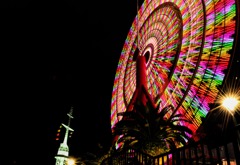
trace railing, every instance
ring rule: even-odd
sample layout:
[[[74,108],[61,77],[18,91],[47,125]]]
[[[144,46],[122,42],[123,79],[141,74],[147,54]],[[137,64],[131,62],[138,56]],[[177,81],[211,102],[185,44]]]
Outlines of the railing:
[[[203,142],[198,142],[188,146],[183,147],[173,151],[154,157],[144,153],[131,149],[130,149],[114,154],[110,157],[102,161],[101,165],[124,165],[128,164],[133,165],[240,165],[240,150],[237,141],[231,141],[219,146],[212,146],[208,145]]]

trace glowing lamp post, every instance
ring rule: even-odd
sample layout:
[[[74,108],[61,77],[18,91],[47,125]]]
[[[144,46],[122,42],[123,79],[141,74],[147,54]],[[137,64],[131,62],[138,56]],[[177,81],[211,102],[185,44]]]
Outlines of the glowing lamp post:
[[[232,114],[230,115],[234,115],[234,113],[237,109],[239,102],[237,99],[237,97],[230,96],[232,97],[227,97],[223,99],[222,106]]]
[[[76,160],[72,158],[69,158],[67,162],[67,165],[76,165]]]
[[[235,113],[238,109],[240,105],[240,101],[239,101],[237,96],[227,96],[223,98],[222,101],[221,106],[229,112],[233,118],[234,126],[237,127],[238,125],[237,121],[235,117]],[[237,137],[239,150],[240,150],[240,146],[239,145],[240,141],[240,137],[238,129],[237,130]]]
[[[238,127],[239,123],[238,125],[236,118],[235,117],[236,110],[237,112],[240,106],[240,101],[239,101],[237,96],[227,96],[222,99],[222,101],[221,106],[231,114],[234,124],[234,125],[236,128],[237,139],[238,149],[238,154],[240,151],[240,134],[238,130],[239,129]],[[236,157],[237,164],[240,165],[240,155],[239,153]]]

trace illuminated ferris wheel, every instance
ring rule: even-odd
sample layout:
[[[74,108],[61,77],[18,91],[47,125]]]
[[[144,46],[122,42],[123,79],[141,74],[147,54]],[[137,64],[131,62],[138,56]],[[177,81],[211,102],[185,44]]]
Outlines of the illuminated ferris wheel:
[[[111,124],[112,128],[121,118],[118,114],[126,111],[132,99],[137,87],[137,68],[136,51],[138,51],[137,56],[144,56],[146,63],[146,89],[153,99],[158,99],[154,102],[160,104],[160,109],[166,106],[170,105],[174,107],[174,113],[180,113],[194,122],[188,126],[195,132],[202,122],[201,118],[206,116],[210,109],[210,104],[215,102],[218,92],[218,86],[222,85],[233,55],[231,53],[234,43],[234,35],[236,32],[236,4],[235,0],[146,0],[139,9],[130,29],[124,44],[118,64],[112,93],[111,112]]]

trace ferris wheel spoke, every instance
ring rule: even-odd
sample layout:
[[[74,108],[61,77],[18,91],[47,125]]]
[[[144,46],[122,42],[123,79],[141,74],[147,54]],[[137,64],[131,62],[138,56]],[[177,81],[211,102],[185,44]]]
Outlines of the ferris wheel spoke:
[[[170,0],[152,0],[150,1],[144,1],[138,12],[137,16],[133,22],[126,39],[119,61],[114,82],[114,88],[112,94],[112,106],[111,110],[112,118],[112,126],[116,123],[117,117],[117,113],[122,113],[126,110],[135,94],[137,82],[136,69],[136,62],[137,56],[144,56],[146,61],[146,74],[147,84],[145,92],[149,94],[162,108],[170,105],[174,107],[174,112],[177,113],[185,114],[187,118],[192,120],[193,124],[187,126],[194,132],[198,128],[201,123],[201,118],[206,116],[210,109],[209,105],[215,101],[218,91],[218,87],[222,84],[231,59],[234,40],[234,36],[236,32],[236,4],[235,0],[224,0],[220,1],[206,0],[178,0],[174,1]]]

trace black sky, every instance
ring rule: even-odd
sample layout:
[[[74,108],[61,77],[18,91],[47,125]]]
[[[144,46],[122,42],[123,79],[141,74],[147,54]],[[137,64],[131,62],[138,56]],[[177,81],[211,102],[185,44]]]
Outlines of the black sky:
[[[95,152],[97,149],[97,143],[107,146],[111,140],[110,121],[111,98],[114,79],[119,57],[126,37],[136,13],[136,1],[120,0],[105,2],[98,1],[94,2],[70,1],[65,0],[55,1],[34,1],[26,0],[24,1],[11,1],[1,2],[1,67],[1,83],[2,113],[1,117],[3,148],[4,154],[0,161],[4,165],[13,164],[13,159],[19,164],[23,163],[26,165],[34,161],[38,164],[52,165],[55,161],[54,156],[57,152],[60,141],[55,141],[56,131],[62,122],[67,122],[67,114],[73,104],[74,107],[73,114],[74,118],[71,122],[72,128],[75,130],[72,137],[69,141],[71,155],[77,155],[82,152]]]
[[[67,123],[67,114],[73,104],[74,108],[73,113],[74,118],[71,122],[71,126],[75,130],[71,139],[69,139],[70,155],[77,155],[83,152],[96,152],[98,142],[107,147],[111,139],[110,124],[110,119],[111,99],[114,79],[119,58],[126,38],[133,21],[136,14],[136,0],[90,1],[86,2],[74,0],[44,1],[36,1],[26,0],[24,1],[8,1],[0,3],[1,8],[0,21],[1,29],[0,33],[1,67],[1,134],[3,155],[0,156],[0,165],[7,165],[12,164],[15,159],[17,164],[52,165],[55,163],[54,155],[56,154],[61,141],[55,141],[56,132],[61,123]]]

